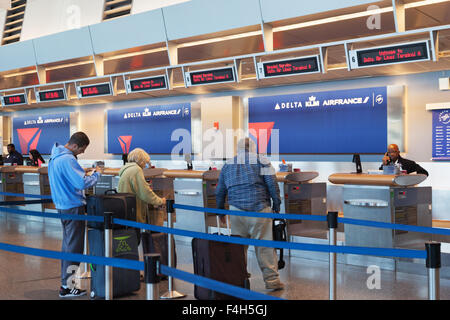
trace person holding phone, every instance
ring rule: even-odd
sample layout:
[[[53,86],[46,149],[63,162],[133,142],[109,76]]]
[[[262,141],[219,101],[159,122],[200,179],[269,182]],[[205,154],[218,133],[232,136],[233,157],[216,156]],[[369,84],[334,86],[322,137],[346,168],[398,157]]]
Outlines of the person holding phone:
[[[401,157],[399,149],[396,144],[390,144],[387,151],[382,159],[382,164],[379,169],[383,171],[383,166],[387,165],[391,165],[400,164],[402,169],[406,171],[408,174],[413,173],[429,175],[427,171],[415,162]]]

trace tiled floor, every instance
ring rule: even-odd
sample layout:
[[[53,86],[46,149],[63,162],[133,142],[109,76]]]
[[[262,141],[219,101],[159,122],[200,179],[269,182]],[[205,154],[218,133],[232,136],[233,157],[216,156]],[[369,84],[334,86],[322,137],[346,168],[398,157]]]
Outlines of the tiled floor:
[[[0,251],[0,300],[59,300],[58,293],[60,271],[60,262],[56,260]],[[380,289],[369,289],[366,283],[372,274],[368,274],[366,267],[361,267],[339,264],[338,269],[337,288],[337,296],[339,300],[359,300],[363,299],[376,300],[393,300],[428,299],[427,276],[381,270]],[[258,292],[275,295],[285,299],[294,300],[328,300],[328,262],[311,260],[295,257],[286,257],[286,268],[280,271],[281,279],[286,285],[285,291],[269,292],[265,290],[261,275],[253,252],[249,252],[248,267],[251,277],[251,289]],[[31,221],[26,217],[11,215],[0,213],[0,242],[5,243],[51,250],[60,250],[62,234],[60,224],[53,222]],[[193,273],[191,246],[184,242],[177,242],[177,252],[178,264],[177,268],[189,272]],[[174,284],[176,290],[187,295],[184,299],[194,299],[192,284],[175,279]],[[450,300],[450,280],[442,278],[440,284],[441,288],[440,293],[442,300]],[[134,294],[120,299],[126,299],[145,300],[145,288],[143,284],[140,290]],[[161,294],[167,291],[167,280],[160,283]],[[89,280],[82,280],[82,286],[89,291]],[[78,299],[89,299],[87,296]]]

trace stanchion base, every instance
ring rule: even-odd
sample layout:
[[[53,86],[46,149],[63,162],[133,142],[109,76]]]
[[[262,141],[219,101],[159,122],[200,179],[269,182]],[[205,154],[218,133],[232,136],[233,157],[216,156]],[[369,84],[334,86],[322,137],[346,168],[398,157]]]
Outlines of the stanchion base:
[[[168,291],[159,298],[164,299],[176,299],[186,297],[186,294],[183,294],[176,291]]]

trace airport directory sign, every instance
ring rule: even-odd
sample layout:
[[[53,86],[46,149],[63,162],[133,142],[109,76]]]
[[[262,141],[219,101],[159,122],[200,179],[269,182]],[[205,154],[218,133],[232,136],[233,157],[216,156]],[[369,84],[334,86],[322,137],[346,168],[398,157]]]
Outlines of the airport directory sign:
[[[126,85],[127,93],[128,93],[157,90],[167,89],[167,84],[166,77],[164,76],[158,76],[154,77],[151,77],[135,79],[127,79],[126,81]]]
[[[320,72],[319,63],[319,58],[317,55],[315,56],[298,58],[286,60],[281,60],[265,62],[259,62],[257,65],[259,78],[261,79],[275,77],[296,75],[299,74],[305,74],[316,73]]]
[[[1,100],[3,106],[10,106],[27,104],[27,98],[25,93],[20,93],[22,94],[17,94],[13,95],[3,96]]]
[[[112,95],[112,93],[111,86],[109,82],[105,83],[97,84],[93,85],[79,86],[77,88],[77,94],[79,98],[85,98],[103,96]]]
[[[210,69],[206,70],[194,71],[185,73],[185,80],[188,87],[192,86],[213,84],[231,82],[235,82],[236,80],[234,69],[234,67],[225,67],[227,68]]]
[[[432,139],[432,160],[450,160],[450,109],[442,109],[438,110],[432,110],[432,126],[433,130]]]
[[[386,65],[411,62],[424,61],[430,60],[428,40],[419,42],[400,44],[373,48],[354,50],[349,51],[350,65],[353,69],[357,68]]]
[[[57,89],[42,91],[36,91],[36,99],[38,103],[40,102],[57,101],[66,100],[66,93],[64,88],[59,88],[61,89]]]

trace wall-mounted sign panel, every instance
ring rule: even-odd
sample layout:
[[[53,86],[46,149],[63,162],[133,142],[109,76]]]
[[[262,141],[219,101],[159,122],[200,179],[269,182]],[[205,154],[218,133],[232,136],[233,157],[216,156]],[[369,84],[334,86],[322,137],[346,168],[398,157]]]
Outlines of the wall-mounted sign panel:
[[[119,154],[128,153],[135,148],[139,147],[151,154],[182,154],[191,153],[192,149],[191,128],[191,107],[190,103],[169,105],[120,109],[113,109],[107,110],[107,139],[108,153]]]
[[[167,89],[167,84],[166,77],[164,76],[156,76],[158,77],[154,77],[135,79],[127,79],[126,82],[126,87],[127,93],[128,93],[157,90]]]
[[[249,98],[249,134],[257,141],[260,153],[301,154],[350,154],[357,153],[366,154],[384,153],[386,148],[388,132],[387,105],[387,87],[382,87],[297,94]]]
[[[10,106],[27,104],[27,97],[25,93],[21,93],[23,94],[18,94],[5,96],[1,97],[2,105],[5,106]]]
[[[433,130],[432,139],[432,160],[450,160],[450,109],[445,110],[432,110],[432,126]]]
[[[315,56],[298,58],[294,59],[286,60],[282,60],[266,62],[259,62],[257,66],[258,66],[258,74],[260,79],[283,76],[287,76],[301,74],[317,73],[320,72],[319,63],[319,58],[317,55]]]
[[[35,92],[36,96],[37,103],[41,102],[58,101],[66,100],[66,93],[65,88],[60,88],[62,89],[57,89],[42,91],[37,91]]]
[[[103,96],[112,95],[112,91],[110,83],[106,83],[92,85],[82,86],[77,87],[77,92],[78,98],[85,98]]]
[[[197,71],[187,72],[185,73],[185,77],[186,83],[188,87],[192,86],[222,83],[231,82],[235,82],[236,80],[235,74],[234,67],[227,67],[225,68],[213,69]]]
[[[350,65],[353,69],[365,67],[377,66],[402,63],[422,61],[430,60],[429,48],[428,41],[421,41],[423,42],[406,43],[380,47],[355,50],[349,51]]]
[[[69,140],[71,131],[70,126],[70,113],[64,113],[62,114],[58,114],[35,116],[17,117],[13,118],[13,140],[17,150],[23,154],[28,154],[29,150],[36,149],[42,154],[50,154],[55,141],[61,144],[64,144]]]

